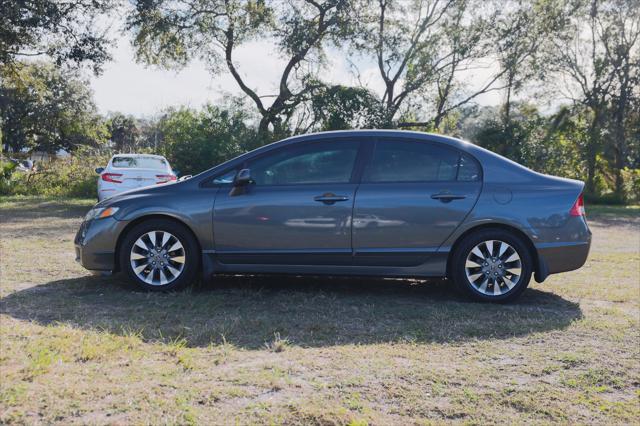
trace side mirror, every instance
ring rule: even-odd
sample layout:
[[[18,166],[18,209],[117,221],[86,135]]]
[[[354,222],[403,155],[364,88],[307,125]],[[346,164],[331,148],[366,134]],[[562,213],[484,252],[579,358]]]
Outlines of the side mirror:
[[[247,188],[252,182],[250,169],[241,169],[237,174],[234,179],[233,183],[233,187],[230,193],[231,196],[241,195],[247,192]]]
[[[245,186],[249,185],[252,181],[251,177],[251,173],[250,169],[241,169],[237,174],[234,180],[233,186]]]
[[[99,167],[95,169],[95,171],[97,174],[101,174],[105,169],[103,167]]]

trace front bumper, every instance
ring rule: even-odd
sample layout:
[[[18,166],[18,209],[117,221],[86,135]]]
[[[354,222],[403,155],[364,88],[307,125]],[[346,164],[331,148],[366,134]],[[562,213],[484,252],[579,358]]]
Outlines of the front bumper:
[[[83,222],[78,231],[74,240],[75,246],[76,259],[84,268],[94,271],[116,271],[118,268],[116,256],[116,249],[118,238],[128,222],[126,221],[119,221],[112,217],[94,220]]]

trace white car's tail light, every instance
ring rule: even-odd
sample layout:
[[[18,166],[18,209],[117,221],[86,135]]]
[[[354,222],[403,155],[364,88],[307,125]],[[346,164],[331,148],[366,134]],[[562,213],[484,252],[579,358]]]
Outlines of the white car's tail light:
[[[160,184],[178,180],[177,179],[177,177],[175,175],[171,174],[165,174],[161,175],[156,175],[157,182],[155,183]]]
[[[107,182],[116,183],[122,183],[122,180],[117,179],[120,178],[124,175],[116,173],[103,173],[101,176],[102,180]]]

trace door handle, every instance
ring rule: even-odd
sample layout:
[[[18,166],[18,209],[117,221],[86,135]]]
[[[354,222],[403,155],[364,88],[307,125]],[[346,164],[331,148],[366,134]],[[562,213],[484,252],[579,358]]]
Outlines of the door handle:
[[[457,200],[464,199],[467,197],[465,195],[461,195],[448,193],[439,193],[431,195],[431,199],[435,199],[439,200],[444,203],[447,203],[453,200]]]
[[[321,202],[328,205],[334,204],[335,202],[346,201],[350,198],[349,197],[340,195],[336,195],[331,193],[327,193],[322,195],[316,196],[314,197],[314,201]]]

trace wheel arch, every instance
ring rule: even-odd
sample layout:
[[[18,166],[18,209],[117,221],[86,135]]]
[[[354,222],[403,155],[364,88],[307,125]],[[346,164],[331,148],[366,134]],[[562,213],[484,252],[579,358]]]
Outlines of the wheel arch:
[[[202,246],[196,234],[188,224],[182,220],[171,215],[159,213],[153,213],[140,216],[134,219],[129,223],[126,226],[120,233],[117,240],[114,254],[115,262],[115,271],[120,271],[120,248],[125,237],[129,231],[139,224],[149,220],[158,219],[171,221],[184,227],[192,236],[196,242],[199,251],[201,256],[202,250]]]
[[[487,224],[480,224],[472,227],[464,231],[454,242],[448,254],[446,267],[447,277],[450,277],[450,270],[452,263],[452,258],[455,252],[458,248],[462,240],[471,234],[484,230],[497,229],[513,233],[519,237],[524,242],[527,247],[529,252],[533,259],[535,276],[537,282],[542,282],[548,274],[546,271],[546,267],[541,260],[531,238],[524,232],[516,227],[501,223],[489,223]]]

